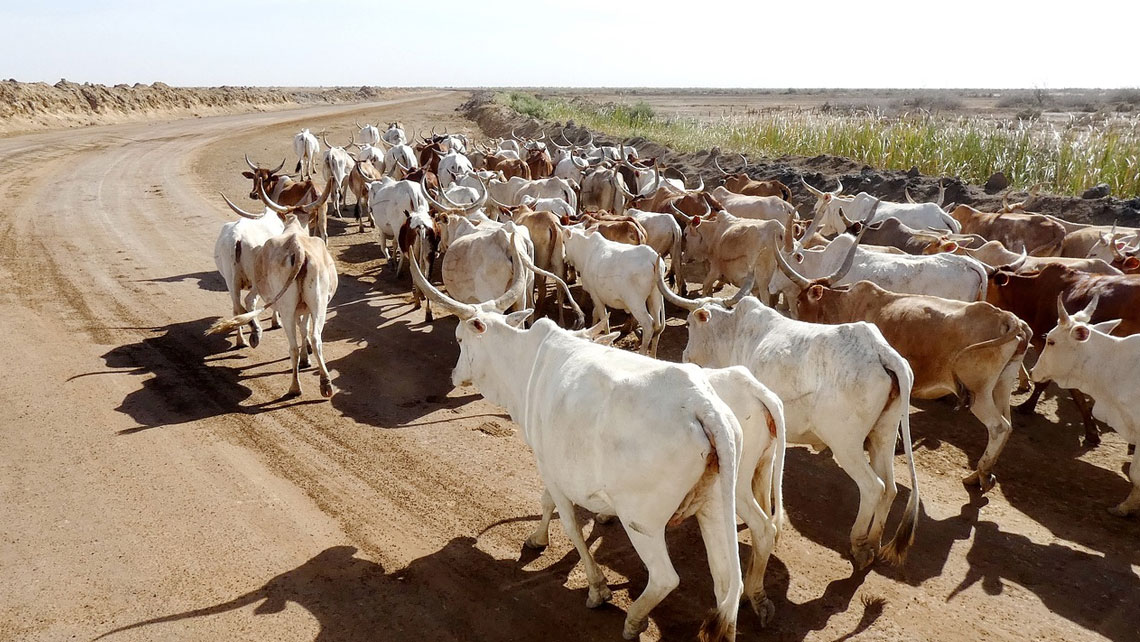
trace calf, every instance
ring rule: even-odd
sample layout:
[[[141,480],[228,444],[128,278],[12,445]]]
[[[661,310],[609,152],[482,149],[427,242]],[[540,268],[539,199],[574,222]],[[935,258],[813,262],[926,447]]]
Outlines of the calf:
[[[748,162],[746,157],[741,154],[744,165],[738,174],[731,174],[723,169],[719,163],[719,158],[713,157],[714,164],[724,178],[724,186],[727,190],[739,194],[751,196],[775,196],[789,202],[791,201],[791,193],[789,188],[778,180],[754,180],[744,171],[747,167]]]

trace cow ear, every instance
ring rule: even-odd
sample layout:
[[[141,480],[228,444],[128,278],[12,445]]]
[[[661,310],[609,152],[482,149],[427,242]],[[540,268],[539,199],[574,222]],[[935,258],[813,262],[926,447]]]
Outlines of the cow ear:
[[[520,328],[532,315],[534,311],[533,309],[526,309],[524,310],[512,313],[506,316],[506,321],[511,327]]]
[[[957,251],[960,247],[958,243],[952,241],[950,242],[943,243],[942,247],[943,251],[949,253],[953,253]]]
[[[242,171],[242,176],[249,179],[253,179],[256,177],[255,176],[252,172],[248,171],[244,171],[243,173]]]
[[[1113,319],[1115,320],[1104,321],[1090,326],[1094,329],[1105,334],[1110,334],[1118,326],[1122,323],[1123,319]]]
[[[620,334],[620,331],[613,332],[596,337],[592,341],[597,344],[611,347]]]
[[[802,263],[805,257],[803,253],[798,251],[792,254],[793,260],[797,263]]]
[[[571,225],[571,222],[569,216],[565,215],[563,215],[560,220],[560,224],[563,226],[567,226]]]
[[[824,293],[824,289],[822,285],[817,284],[810,286],[807,292],[807,295],[810,300],[814,302],[821,300]]]
[[[692,227],[695,227],[693,228],[699,227],[702,221],[702,218],[698,216],[692,218],[691,223]]]
[[[410,219],[410,213],[408,210],[404,210],[404,212],[403,212],[406,218],[406,219]]]
[[[993,278],[994,283],[999,286],[1005,286],[1009,284],[1010,278],[1008,274],[1004,272],[998,272]]]
[[[483,334],[487,329],[486,325],[481,319],[477,318],[473,318],[466,321],[469,328],[476,334]]]
[[[1133,256],[1128,256],[1122,264],[1122,268],[1126,270],[1135,270],[1140,267],[1140,258]]]
[[[1083,324],[1078,324],[1070,330],[1070,334],[1073,339],[1078,342],[1083,342],[1087,341],[1092,332],[1089,327]]]
[[[708,310],[700,308],[693,312],[694,317],[697,321],[702,323],[706,323],[710,320],[711,316]]]

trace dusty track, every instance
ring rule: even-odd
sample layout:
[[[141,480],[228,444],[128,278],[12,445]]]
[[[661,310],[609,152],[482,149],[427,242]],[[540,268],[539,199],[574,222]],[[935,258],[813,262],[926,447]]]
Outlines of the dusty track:
[[[452,389],[447,378],[456,356],[451,316],[426,326],[408,302],[407,285],[380,274],[374,237],[333,221],[331,243],[343,275],[326,333],[328,357],[341,393],[329,403],[316,396],[316,376],[304,374],[305,397],[280,403],[288,382],[283,336],[274,330],[257,350],[229,351],[233,341],[201,334],[229,305],[210,257],[219,225],[232,217],[215,194],[220,189],[248,204],[241,153],[268,163],[291,151],[289,137],[299,124],[330,127],[330,140],[346,139],[352,118],[472,128],[453,112],[464,96],[439,93],[392,103],[80,130],[0,140],[0,298],[0,349],[9,359],[8,373],[0,383],[0,640],[87,639],[154,619],[158,621],[111,634],[107,640],[618,639],[628,594],[644,587],[645,573],[620,528],[587,526],[597,556],[614,588],[617,606],[585,610],[585,579],[566,538],[556,531],[550,549],[539,557],[519,550],[536,517],[539,485],[530,453],[514,433],[514,425],[471,389]],[[925,514],[907,564],[853,575],[843,554],[856,500],[855,487],[826,456],[792,449],[785,483],[791,528],[781,541],[766,584],[778,610],[772,630],[761,632],[747,607],[741,612],[740,639],[834,639],[859,631],[859,639],[1138,639],[1137,523],[1110,518],[1103,510],[1126,494],[1123,444],[1112,434],[1096,452],[1081,451],[1072,417],[1047,399],[1048,418],[1015,419],[1015,433],[998,467],[999,487],[985,498],[971,497],[957,481],[984,446],[984,430],[973,418],[942,403],[925,404],[914,415]],[[690,639],[713,597],[697,529],[688,523],[669,535],[682,586],[655,611],[647,638]],[[686,335],[673,319],[662,346],[663,357],[677,359]]]

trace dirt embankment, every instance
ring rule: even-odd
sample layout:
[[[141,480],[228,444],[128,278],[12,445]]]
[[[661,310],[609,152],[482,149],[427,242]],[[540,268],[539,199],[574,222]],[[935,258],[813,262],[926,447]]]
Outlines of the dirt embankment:
[[[163,118],[167,119],[286,109],[306,105],[349,103],[372,101],[401,91],[364,86],[357,88],[288,88],[240,87],[192,88],[172,87],[162,83],[106,86],[88,83],[80,84],[63,80],[51,85],[44,83],[25,83],[9,80],[0,82],[0,135],[48,129],[55,129]]]
[[[850,159],[828,155],[813,156],[784,156],[773,158],[750,157],[746,172],[756,179],[778,179],[791,189],[794,202],[803,214],[809,216],[816,200],[800,182],[801,177],[817,188],[832,190],[842,181],[845,195],[863,191],[890,200],[903,201],[905,189],[917,200],[935,200],[940,182],[946,185],[945,203],[967,204],[985,211],[995,211],[1001,207],[1003,190],[969,184],[956,177],[923,175],[916,170],[881,170]],[[1034,211],[1055,215],[1076,222],[1140,226],[1140,198],[1125,200],[1109,197],[1090,199],[1060,195],[1039,194],[1027,204]],[[509,136],[513,129],[524,135],[537,135],[543,130],[555,138],[562,129],[569,140],[586,140],[587,130],[572,123],[544,123],[492,102],[491,93],[479,93],[462,106],[464,112],[490,136]],[[716,157],[726,170],[737,173],[743,165],[740,156],[732,151],[716,148],[690,153],[679,153],[652,141],[636,137],[623,141],[628,145],[636,146],[643,157],[655,157],[665,164],[681,170],[695,183],[698,173],[709,186],[719,184],[720,173],[713,162]],[[596,145],[616,144],[618,139],[596,132],[592,132]],[[1027,194],[1024,190],[1007,193],[1011,202],[1024,200]]]

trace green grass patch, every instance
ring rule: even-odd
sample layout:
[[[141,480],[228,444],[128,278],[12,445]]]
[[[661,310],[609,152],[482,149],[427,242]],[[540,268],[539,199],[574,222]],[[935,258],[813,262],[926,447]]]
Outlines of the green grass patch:
[[[705,121],[658,116],[645,102],[596,104],[581,99],[543,98],[522,91],[497,94],[496,101],[528,116],[550,121],[572,120],[579,125],[617,137],[645,137],[684,153],[720,146],[723,150],[768,157],[833,154],[883,169],[908,169],[914,165],[926,175],[952,175],[980,185],[998,170],[1006,174],[1013,186],[1023,188],[1042,182],[1053,193],[1078,195],[1093,184],[1107,183],[1115,196],[1128,198],[1140,195],[1140,120],[1134,116],[1099,114],[1071,119],[1064,123],[1046,123],[1035,119],[1006,121],[982,117],[956,117],[920,111],[891,117],[871,112],[842,113],[811,111],[779,111]]]

